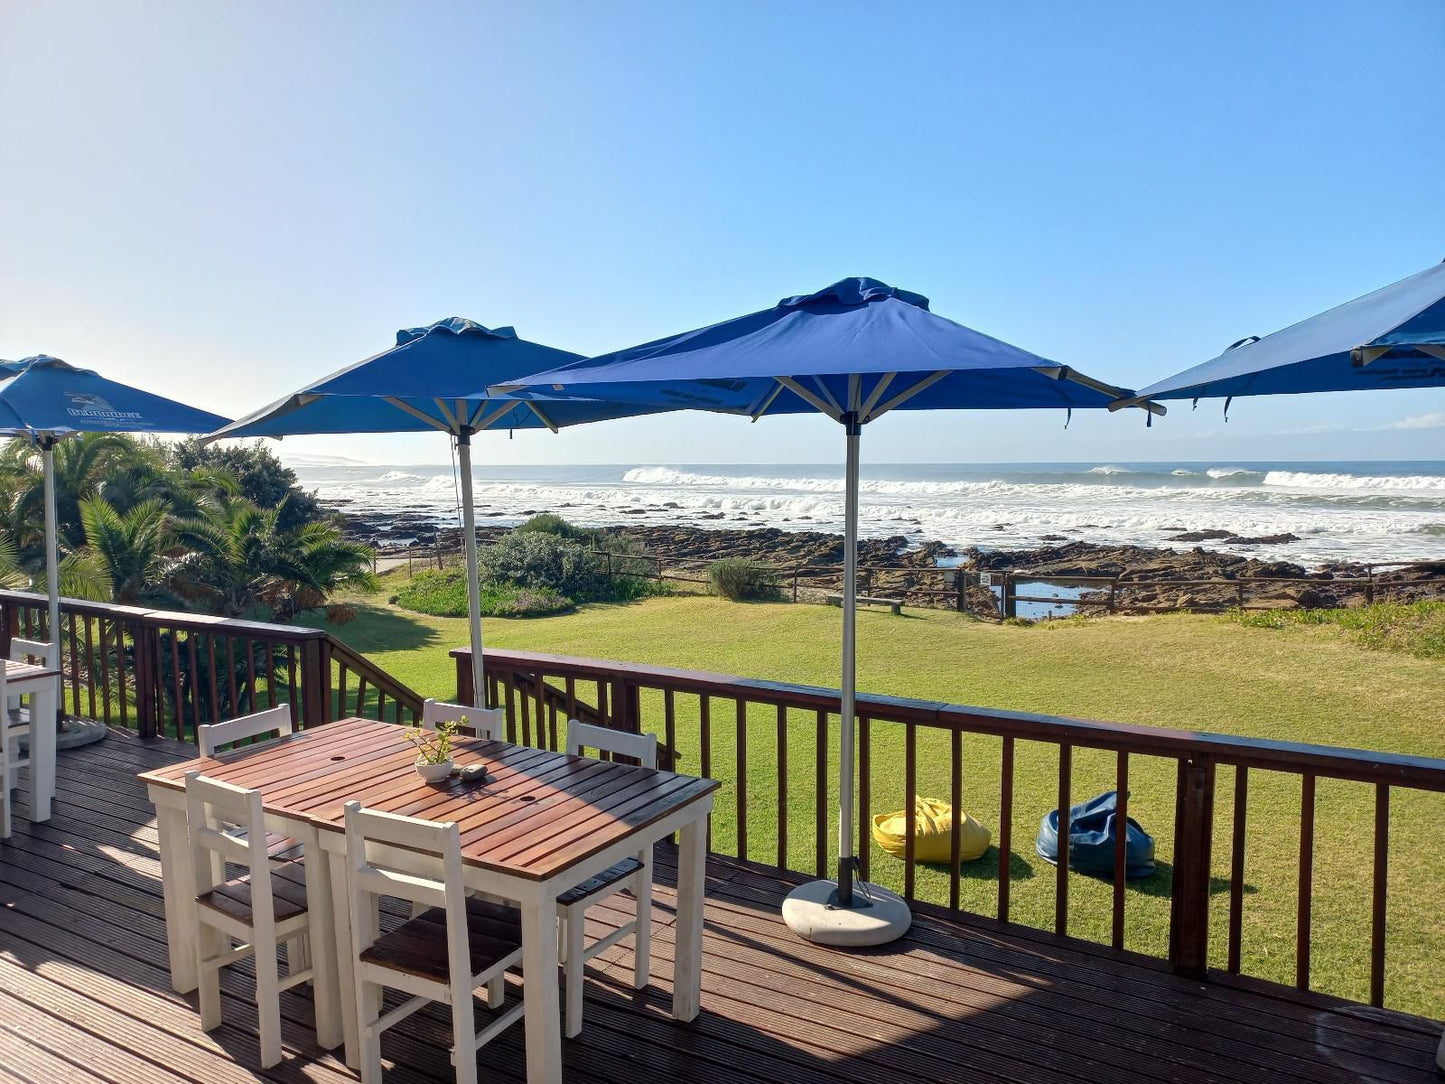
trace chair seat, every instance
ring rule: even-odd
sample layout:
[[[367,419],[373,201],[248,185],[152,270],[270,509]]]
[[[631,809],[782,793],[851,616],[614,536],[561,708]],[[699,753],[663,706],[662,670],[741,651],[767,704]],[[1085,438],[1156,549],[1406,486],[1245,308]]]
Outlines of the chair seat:
[[[559,896],[558,905],[565,907],[575,904],[600,893],[621,881],[629,878],[642,869],[642,863],[635,858],[629,857],[602,871]]]
[[[443,908],[430,908],[389,933],[383,934],[358,956],[361,961],[441,983],[449,981],[446,914]],[[471,969],[473,975],[482,973],[522,947],[520,911],[515,907],[469,898],[466,903]]]
[[[270,869],[275,918],[280,923],[305,913],[307,909],[304,864],[300,859],[273,865]],[[196,897],[197,903],[248,924],[252,923],[252,896],[250,876],[246,875],[226,882]]]

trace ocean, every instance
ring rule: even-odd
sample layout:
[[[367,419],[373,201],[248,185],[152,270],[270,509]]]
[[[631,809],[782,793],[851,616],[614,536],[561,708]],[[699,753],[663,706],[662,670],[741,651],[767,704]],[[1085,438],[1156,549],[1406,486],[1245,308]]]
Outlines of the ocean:
[[[879,464],[862,467],[860,530],[866,536],[937,540],[961,548],[1022,549],[1066,540],[1186,548],[1199,543],[1169,543],[1169,536],[1185,531],[1224,530],[1245,538],[1291,533],[1300,541],[1272,545],[1209,540],[1210,548],[1316,566],[1338,560],[1378,563],[1445,559],[1445,461],[1371,462]],[[554,511],[584,526],[636,523],[842,531],[842,466],[779,465],[478,467],[475,474],[479,521],[510,525],[538,511]],[[356,513],[421,512],[446,525],[458,522],[456,480],[452,465],[371,464],[299,456],[287,459],[305,486]]]

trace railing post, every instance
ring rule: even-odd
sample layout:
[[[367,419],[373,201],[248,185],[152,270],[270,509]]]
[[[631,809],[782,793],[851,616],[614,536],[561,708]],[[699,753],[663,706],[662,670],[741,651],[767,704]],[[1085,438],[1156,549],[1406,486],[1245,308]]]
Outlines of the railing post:
[[[131,626],[133,653],[137,727],[140,737],[150,738],[158,735],[160,727],[159,710],[155,693],[157,684],[156,667],[156,650],[154,644],[154,629],[138,619]]]
[[[1204,979],[1208,968],[1207,945],[1208,936],[1215,764],[1209,757],[1198,756],[1179,762],[1177,787],[1169,957],[1173,970],[1184,977]]]
[[[304,642],[301,655],[302,661],[301,691],[302,699],[302,727],[307,728],[322,725],[330,721],[330,643],[328,635],[321,635]]]
[[[1002,592],[1002,609],[1004,618],[1017,618],[1017,586],[1012,571],[1005,571],[1003,575]]]
[[[634,683],[624,678],[616,678],[612,683],[610,719],[604,720],[603,724],[619,730],[631,733],[641,733],[640,688]]]
[[[455,654],[457,697],[457,704],[478,704],[474,698],[474,678],[472,669],[470,648],[458,650]]]

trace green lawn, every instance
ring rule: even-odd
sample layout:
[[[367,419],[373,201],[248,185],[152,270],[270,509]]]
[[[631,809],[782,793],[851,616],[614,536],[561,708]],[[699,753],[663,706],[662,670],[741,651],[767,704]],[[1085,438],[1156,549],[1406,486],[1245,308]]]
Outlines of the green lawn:
[[[1370,648],[1336,625],[1245,626],[1225,617],[1181,616],[1071,621],[1028,627],[987,625],[950,612],[910,610],[902,618],[871,610],[859,615],[859,683],[865,691],[1060,715],[1445,756],[1439,706],[1445,699],[1445,669],[1436,661]],[[836,686],[840,645],[838,610],[827,606],[735,603],[709,598],[671,596],[533,620],[487,620],[489,644]],[[1320,781],[1317,805],[1312,980],[1316,988],[1363,1001],[1367,996],[1373,789],[1365,785]],[[1445,895],[1444,796],[1396,790],[1392,806],[1387,1006],[1445,1017],[1437,962],[1445,958],[1445,925],[1433,903]],[[1300,786],[1296,777],[1251,773],[1244,915],[1244,970],[1276,981],[1293,982]],[[335,632],[423,695],[451,696],[456,688],[447,649],[466,642],[464,620],[420,617],[380,602],[396,588],[394,576],[381,595],[356,600],[360,617]],[[1050,929],[1054,911],[1054,871],[1032,852],[1038,821],[1055,801],[1058,756],[1051,748],[1021,742],[1017,756],[1013,833],[1013,919]],[[1174,780],[1172,763],[1132,758],[1130,812],[1156,836],[1162,872],[1129,888],[1127,945],[1160,956],[1166,951]],[[748,854],[763,861],[776,860],[778,776],[776,718],[759,712],[748,721]],[[814,860],[811,717],[788,720],[789,866],[811,871]],[[713,711],[712,773],[726,783],[714,815],[714,845],[729,853],[737,848],[733,710],[720,704]],[[999,742],[970,736],[964,741],[965,807],[998,835]],[[1221,768],[1217,782],[1212,957],[1224,962],[1233,772]],[[874,812],[903,808],[903,745],[899,728],[877,724],[873,733]],[[1070,880],[1070,933],[1107,941],[1111,888],[1075,875]],[[962,870],[962,905],[983,914],[995,913],[997,854],[992,852]],[[1073,762],[1073,801],[1113,787],[1113,756],[1078,749]],[[941,735],[919,741],[919,792],[948,798],[948,745]],[[700,762],[695,704],[678,699],[682,768],[695,771]],[[947,870],[919,869],[919,895],[947,901]],[[902,863],[873,848],[873,879],[898,886]],[[648,727],[661,727],[660,702],[643,701]]]

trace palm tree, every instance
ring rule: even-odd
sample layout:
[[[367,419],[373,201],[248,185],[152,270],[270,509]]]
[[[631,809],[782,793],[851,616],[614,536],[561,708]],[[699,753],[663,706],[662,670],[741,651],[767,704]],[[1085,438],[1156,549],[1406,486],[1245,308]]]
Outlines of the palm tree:
[[[143,501],[121,514],[104,497],[96,496],[80,501],[80,514],[85,533],[86,551],[74,557],[93,562],[109,579],[111,600],[123,604],[154,603],[171,603],[175,596],[167,586],[168,575],[173,562],[169,552],[174,536],[166,506],[158,500]]]
[[[108,476],[122,463],[135,461],[141,454],[141,445],[125,436],[107,433],[83,433],[57,443],[54,454],[58,542],[62,551],[78,551],[86,542],[80,507],[81,502],[101,492]],[[5,487],[10,496],[7,512],[11,530],[19,544],[21,559],[27,565],[43,563],[44,487],[37,449],[28,440],[17,438],[9,442],[0,456],[0,476],[8,483]]]
[[[176,524],[177,539],[188,552],[181,557],[174,580],[178,590],[226,616],[238,617],[259,606],[268,606],[274,619],[288,619],[300,610],[321,605],[329,593],[343,586],[371,586],[375,581],[370,571],[371,549],[342,540],[339,530],[331,523],[308,523],[293,531],[282,528],[284,505],[264,510],[241,497],[219,500],[202,515]]]

